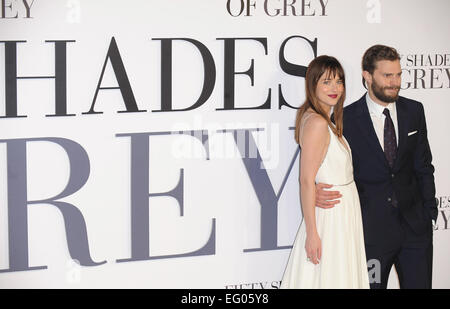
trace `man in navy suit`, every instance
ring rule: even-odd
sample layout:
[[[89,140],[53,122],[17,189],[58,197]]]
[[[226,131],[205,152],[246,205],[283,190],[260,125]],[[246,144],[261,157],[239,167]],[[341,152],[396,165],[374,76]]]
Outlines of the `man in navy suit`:
[[[361,205],[367,261],[371,275],[371,267],[378,266],[381,273],[371,278],[371,288],[386,288],[391,268],[394,264],[399,277],[400,288],[431,288],[433,246],[432,241],[433,231],[432,220],[436,220],[438,211],[435,201],[434,167],[431,162],[432,157],[427,137],[427,130],[423,106],[419,102],[399,96],[401,76],[400,56],[394,48],[381,45],[376,45],[369,48],[365,53],[362,60],[363,78],[369,91],[357,101],[344,108],[344,135],[351,147],[353,159],[354,177],[358,190]],[[332,187],[325,184],[317,184],[316,205],[325,208],[333,207],[340,195],[338,191],[330,191],[322,189]]]

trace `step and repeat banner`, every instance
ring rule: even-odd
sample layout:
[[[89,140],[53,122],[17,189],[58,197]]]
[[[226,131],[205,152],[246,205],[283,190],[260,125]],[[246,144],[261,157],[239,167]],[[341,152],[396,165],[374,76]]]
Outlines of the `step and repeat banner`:
[[[277,289],[302,217],[299,195],[299,149],[294,140],[294,123],[297,107],[305,100],[304,79],[307,65],[315,56],[326,54],[339,58],[346,72],[347,95],[346,106],[366,93],[361,82],[361,58],[366,48],[379,43],[395,47],[402,56],[403,79],[401,95],[420,101],[424,104],[435,173],[439,216],[434,228],[434,263],[433,284],[434,288],[450,288],[450,232],[448,224],[450,214],[449,113],[450,81],[449,2],[445,0],[426,1],[348,0],[135,0],[131,1],[83,0],[5,0],[0,2],[0,288],[178,288]],[[394,269],[388,287],[398,288],[398,281]]]

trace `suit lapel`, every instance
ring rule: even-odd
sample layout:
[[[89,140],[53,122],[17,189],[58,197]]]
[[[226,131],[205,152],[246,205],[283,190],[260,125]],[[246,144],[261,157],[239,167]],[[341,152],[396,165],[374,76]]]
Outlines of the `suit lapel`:
[[[400,96],[396,104],[397,115],[398,127],[398,138],[399,138],[397,154],[396,159],[394,163],[394,168],[395,168],[401,158],[403,152],[405,148],[407,136],[407,126],[408,120],[406,107],[404,103]]]
[[[370,116],[367,104],[365,94],[358,102],[360,110],[358,120],[358,124],[361,131],[364,135],[370,146],[373,150],[376,157],[380,159],[388,168],[389,164],[386,158],[375,131],[372,120]]]

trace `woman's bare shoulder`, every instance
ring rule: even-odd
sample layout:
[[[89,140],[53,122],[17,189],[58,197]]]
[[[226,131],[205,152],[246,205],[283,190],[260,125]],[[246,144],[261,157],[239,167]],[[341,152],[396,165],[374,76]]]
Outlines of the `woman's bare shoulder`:
[[[314,112],[308,112],[310,113],[305,113],[304,119],[302,119],[304,122],[304,130],[307,131],[314,130],[318,130],[322,131],[326,129],[327,129],[328,123],[326,119],[320,115]]]

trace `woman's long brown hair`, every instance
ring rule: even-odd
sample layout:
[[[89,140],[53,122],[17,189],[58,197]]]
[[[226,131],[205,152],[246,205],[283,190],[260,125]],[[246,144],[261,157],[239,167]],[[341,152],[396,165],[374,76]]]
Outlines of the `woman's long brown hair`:
[[[321,116],[326,119],[333,132],[340,138],[343,134],[343,104],[345,100],[345,76],[343,68],[337,59],[333,57],[325,55],[323,55],[314,59],[309,65],[306,73],[305,84],[306,100],[299,108],[297,112],[295,126],[295,139],[298,144],[300,144],[299,138],[300,134],[300,123],[302,118],[306,111],[310,108]],[[319,102],[316,95],[316,88],[319,80],[323,74],[326,74],[333,79],[337,75],[342,81],[344,86],[344,90],[339,100],[333,110],[335,126],[334,127],[328,114],[324,111]]]

